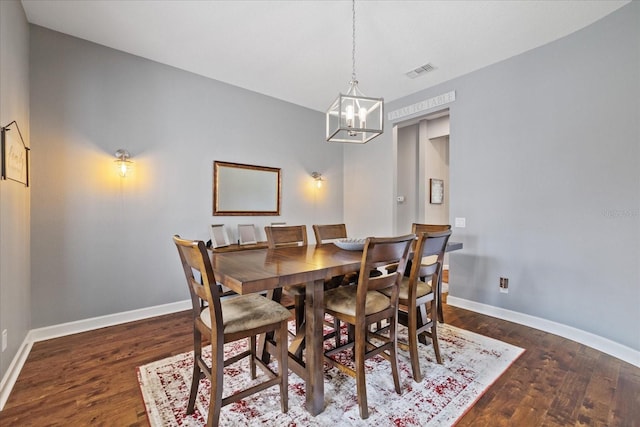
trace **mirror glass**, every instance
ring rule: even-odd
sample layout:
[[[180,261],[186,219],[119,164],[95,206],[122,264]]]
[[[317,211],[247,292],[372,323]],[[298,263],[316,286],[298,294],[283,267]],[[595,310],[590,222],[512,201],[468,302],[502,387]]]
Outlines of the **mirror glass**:
[[[226,162],[214,161],[213,194],[213,215],[225,216],[240,215],[252,215],[275,216],[280,215],[280,203],[281,197],[280,193],[281,183],[280,168],[275,168]]]

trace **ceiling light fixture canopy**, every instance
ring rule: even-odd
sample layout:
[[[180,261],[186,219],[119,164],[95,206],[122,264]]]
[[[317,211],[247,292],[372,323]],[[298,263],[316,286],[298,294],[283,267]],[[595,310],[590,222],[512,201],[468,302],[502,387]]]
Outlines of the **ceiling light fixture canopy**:
[[[352,0],[352,78],[346,94],[340,93],[327,111],[326,116],[326,136],[327,142],[338,142],[359,143],[363,144],[383,133],[383,114],[384,102],[383,98],[366,97],[358,88],[358,81],[356,77],[355,58],[355,0]]]

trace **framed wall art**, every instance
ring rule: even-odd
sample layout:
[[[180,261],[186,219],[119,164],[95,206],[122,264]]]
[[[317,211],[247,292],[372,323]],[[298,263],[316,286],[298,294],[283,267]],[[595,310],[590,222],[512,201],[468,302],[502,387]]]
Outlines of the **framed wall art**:
[[[254,224],[238,224],[238,239],[240,245],[255,244],[257,243],[257,239],[256,232]]]
[[[225,229],[224,224],[212,224],[210,227],[210,233],[212,245],[213,249],[214,248],[229,246],[230,243],[228,235]]]
[[[1,155],[2,159],[1,170],[1,175],[2,179],[13,180],[21,183],[28,187],[29,185],[29,149],[25,143],[16,121],[12,121],[8,125],[1,127]]]
[[[440,179],[435,179],[431,178],[430,181],[430,204],[442,204],[444,196],[444,181]]]

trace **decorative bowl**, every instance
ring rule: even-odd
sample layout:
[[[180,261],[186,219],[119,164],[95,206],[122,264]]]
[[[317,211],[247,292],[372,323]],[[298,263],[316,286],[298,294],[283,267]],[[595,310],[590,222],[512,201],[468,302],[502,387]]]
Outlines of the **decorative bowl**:
[[[338,239],[333,242],[335,245],[344,250],[353,250],[351,251],[363,250],[366,240],[361,238],[344,238],[342,239]]]

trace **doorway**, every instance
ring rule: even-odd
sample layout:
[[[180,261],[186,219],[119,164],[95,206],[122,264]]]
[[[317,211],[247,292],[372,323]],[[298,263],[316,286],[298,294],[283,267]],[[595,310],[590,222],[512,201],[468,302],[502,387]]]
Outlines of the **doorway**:
[[[445,109],[410,121],[397,124],[396,141],[397,152],[396,181],[395,226],[396,235],[410,232],[412,223],[450,224],[449,209],[449,145],[450,139],[449,110]],[[433,179],[443,181],[443,194],[442,201],[431,199],[431,183]]]

